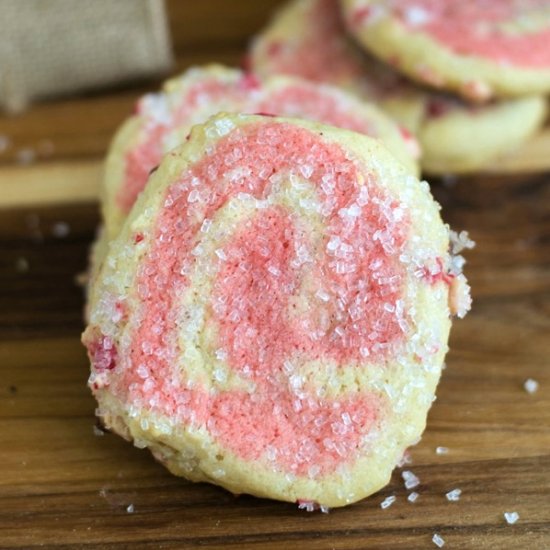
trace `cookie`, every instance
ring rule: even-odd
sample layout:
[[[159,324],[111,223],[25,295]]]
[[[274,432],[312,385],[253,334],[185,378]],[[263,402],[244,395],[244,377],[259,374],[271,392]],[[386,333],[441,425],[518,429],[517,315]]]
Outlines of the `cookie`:
[[[539,130],[544,123],[547,111],[547,104],[541,96],[528,97],[496,102],[492,104],[478,107],[468,106],[450,97],[433,97],[425,103],[425,115],[418,137],[425,154],[422,160],[422,167],[425,172],[433,174],[467,174],[486,168],[492,161],[518,148]],[[397,102],[386,111],[399,108]]]
[[[494,97],[503,98],[550,93],[550,8],[547,0],[462,0],[457,2],[434,0],[341,0],[349,30],[364,47],[381,59],[392,63],[411,78],[425,85],[452,91],[469,100],[482,102]]]
[[[116,235],[136,198],[146,184],[149,174],[159,163],[166,152],[183,142],[192,126],[221,111],[271,114],[305,118],[350,129],[382,139],[390,151],[411,170],[418,172],[418,166],[413,156],[419,152],[415,141],[403,134],[389,117],[378,109],[336,88],[295,78],[271,77],[261,80],[248,73],[213,65],[189,70],[185,74],[166,83],[162,92],[145,96],[138,104],[136,114],[125,123],[115,138],[107,159],[102,201],[107,240]]]
[[[469,306],[468,286],[459,271],[461,262],[449,254],[449,232],[425,183],[418,182],[377,140],[352,132],[307,121],[262,116],[221,114],[192,129],[189,141],[166,155],[139,198],[117,238],[111,244],[90,305],[90,321],[83,337],[91,362],[90,386],[99,404],[98,414],[105,425],[140,447],[146,447],[174,473],[195,481],[210,481],[231,491],[311,505],[344,506],[383,488],[407,447],[416,443],[422,434],[446,353],[451,313],[464,314]]]
[[[421,166],[424,171],[435,174],[466,173],[478,170],[495,158],[501,156],[524,142],[542,126],[546,112],[545,100],[538,96],[496,102],[482,106],[473,106],[443,93],[426,91],[406,80],[388,65],[384,65],[359,51],[349,40],[338,7],[338,0],[293,0],[280,11],[269,26],[255,39],[250,50],[249,61],[251,68],[260,75],[289,74],[341,86],[370,102],[375,102],[418,138],[422,149]]]

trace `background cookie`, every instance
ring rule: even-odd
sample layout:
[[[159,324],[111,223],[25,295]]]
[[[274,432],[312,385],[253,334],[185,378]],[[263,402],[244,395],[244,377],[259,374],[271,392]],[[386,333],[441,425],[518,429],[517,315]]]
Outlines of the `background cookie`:
[[[359,500],[383,486],[407,447],[419,441],[447,348],[450,312],[464,314],[470,304],[466,284],[449,252],[449,233],[427,188],[407,172],[377,141],[352,132],[299,120],[239,115],[220,115],[193,129],[185,145],[167,154],[130,213],[101,270],[90,309],[90,323],[83,336],[93,366],[90,381],[104,423],[140,447],[146,447],[173,472],[196,481],[211,481],[231,490],[290,501],[305,500],[338,507]]]
[[[279,77],[268,78],[263,81],[243,72],[213,65],[205,68],[190,69],[185,74],[166,83],[162,93],[146,95],[137,105],[137,114],[125,123],[115,138],[108,156],[103,189],[103,212],[107,239],[113,238],[118,232],[128,212],[146,183],[151,170],[157,166],[166,152],[183,142],[192,126],[221,111],[272,114],[306,118],[350,129],[382,139],[388,148],[409,170],[418,171],[414,155],[418,153],[418,147],[414,139],[402,134],[392,120],[374,106],[368,105],[338,89],[328,86],[321,86],[300,79]]]
[[[402,77],[394,69],[360,53],[347,37],[337,0],[293,0],[274,17],[272,22],[254,41],[250,51],[249,62],[252,69],[261,75],[278,74],[293,74],[321,82],[329,82],[343,87],[370,101],[376,102],[418,138],[422,151],[421,163],[423,170],[436,174],[470,172],[483,167],[492,159],[505,153],[523,142],[543,124],[546,111],[545,99],[537,96],[499,102],[479,107],[474,107],[445,94],[423,90]]]
[[[413,79],[436,88],[451,90],[471,100],[484,101],[492,97],[512,97],[521,95],[550,93],[550,9],[547,0],[463,0],[456,2],[435,0],[341,0],[349,29],[361,44],[377,56],[393,64]]]

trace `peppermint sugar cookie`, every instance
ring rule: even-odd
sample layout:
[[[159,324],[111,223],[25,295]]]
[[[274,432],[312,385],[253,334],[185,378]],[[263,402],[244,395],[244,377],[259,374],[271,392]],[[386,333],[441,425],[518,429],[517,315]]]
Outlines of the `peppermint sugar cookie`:
[[[216,65],[194,68],[166,83],[161,93],[147,95],[138,102],[136,114],[123,125],[114,140],[108,156],[102,194],[102,207],[106,230],[105,238],[111,239],[116,235],[135,200],[145,185],[150,172],[159,164],[164,154],[185,140],[192,126],[222,111],[231,112],[261,113],[305,118],[349,129],[381,139],[391,152],[410,170],[419,171],[414,157],[418,154],[418,146],[415,141],[403,135],[392,120],[376,107],[360,101],[355,97],[333,87],[316,85],[310,82],[295,78],[274,77],[261,80],[250,74]]]
[[[451,90],[470,100],[485,101],[492,97],[512,97],[521,95],[550,93],[550,4],[545,0],[340,0],[351,31],[360,43],[381,59],[392,63],[413,79],[436,88]]]
[[[90,386],[99,403],[98,414],[105,425],[140,447],[146,447],[174,473],[195,481],[210,481],[231,491],[294,502],[308,501],[324,506],[344,506],[383,488],[407,447],[416,443],[422,434],[445,356],[452,314],[464,315],[469,306],[468,286],[459,271],[461,264],[449,254],[449,234],[426,184],[418,182],[378,141],[359,134],[298,119],[222,114],[194,127],[186,143],[166,155],[136,203],[101,268],[90,306],[90,320],[83,337],[91,362]]]
[[[366,101],[376,103],[418,139],[422,153],[420,161],[422,170],[432,174],[469,173],[485,167],[494,159],[513,150],[526,141],[544,124],[546,105],[544,97],[532,96],[497,101],[482,105],[472,105],[444,93],[420,88],[397,73],[389,64],[385,65],[366,54],[362,55],[348,37],[337,0],[292,0],[281,9],[268,26],[252,43],[249,59],[251,69],[260,75],[289,74],[344,87]],[[349,27],[356,27],[363,21],[366,11],[358,5],[348,16]],[[388,62],[395,64],[399,58],[393,57]]]

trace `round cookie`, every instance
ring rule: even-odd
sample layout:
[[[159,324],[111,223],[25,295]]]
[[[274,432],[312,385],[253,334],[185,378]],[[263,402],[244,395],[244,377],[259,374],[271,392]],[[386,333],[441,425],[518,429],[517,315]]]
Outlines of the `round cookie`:
[[[503,98],[550,93],[550,8],[547,0],[462,0],[453,2],[441,0],[340,0],[350,31],[362,45],[378,57],[399,67],[400,71],[423,84],[442,89],[451,90],[468,99],[481,102],[493,97]]]
[[[221,111],[271,114],[305,118],[346,128],[380,138],[392,153],[409,169],[418,172],[418,167],[413,155],[419,152],[416,142],[403,135],[391,119],[377,108],[360,101],[355,97],[333,87],[315,84],[301,79],[285,77],[269,77],[262,81],[250,74],[213,65],[203,68],[194,68],[164,84],[162,93],[146,95],[138,104],[137,113],[124,124],[115,138],[107,159],[102,202],[107,239],[112,239],[117,233],[136,198],[146,184],[150,171],[158,165],[166,152],[183,142],[192,126]]]
[[[449,97],[433,98],[426,103],[426,114],[418,137],[422,147],[426,152],[422,160],[422,167],[425,172],[433,174],[472,173],[489,165],[492,160],[518,148],[530,138],[543,125],[547,111],[547,104],[541,96],[530,97],[496,102],[490,105],[466,107],[464,104]],[[400,108],[396,104],[386,110],[391,114],[393,108]]]
[[[427,187],[406,171],[378,141],[359,134],[298,119],[221,114],[192,129],[189,141],[166,155],[133,208],[101,269],[90,307],[90,322],[83,336],[91,362],[90,386],[99,404],[98,414],[106,426],[140,447],[146,447],[174,473],[195,481],[210,481],[232,491],[311,505],[344,506],[383,488],[407,447],[416,443],[422,434],[446,353],[451,313],[464,314],[470,305],[467,283],[459,271],[461,264],[449,254],[449,232]]]
[[[506,153],[524,142],[542,126],[546,112],[545,98],[536,96],[496,102],[482,106],[472,106],[442,93],[423,90],[406,80],[390,67],[360,53],[348,39],[340,13],[337,0],[293,0],[280,11],[269,26],[253,42],[249,58],[251,68],[260,75],[289,74],[342,86],[369,101],[377,103],[418,138],[422,149],[421,165],[423,170],[434,174],[467,173],[483,168],[493,159]]]

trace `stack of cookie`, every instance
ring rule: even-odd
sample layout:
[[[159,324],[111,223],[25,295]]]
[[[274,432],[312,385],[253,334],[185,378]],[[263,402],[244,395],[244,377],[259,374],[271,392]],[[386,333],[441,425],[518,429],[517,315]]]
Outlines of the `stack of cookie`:
[[[318,82],[329,82],[343,87],[380,106],[419,139],[422,150],[421,165],[424,172],[439,174],[473,172],[521,144],[541,127],[546,115],[546,96],[550,91],[550,9],[546,0],[523,0],[454,2],[437,0],[292,0],[274,19],[271,24],[254,42],[250,57],[251,68],[262,75],[278,73],[299,75]]]
[[[103,231],[93,250],[85,342],[91,362],[90,386],[99,404],[98,415],[106,427],[147,449],[173,472],[195,481],[210,481],[231,490],[300,503],[307,508],[349,505],[384,486],[407,448],[419,441],[443,366],[452,315],[463,317],[470,307],[469,288],[461,272],[464,262],[459,250],[472,244],[465,234],[456,235],[443,223],[427,183],[417,180],[419,145],[410,131],[363,98],[366,93],[420,126],[419,110],[428,94],[412,87],[383,101],[383,89],[394,89],[399,77],[371,61],[380,78],[371,82],[363,76],[366,66],[341,32],[334,1],[302,0],[290,7],[255,45],[252,60],[260,75],[216,66],[192,69],[167,83],[162,92],[145,96],[115,138],[108,156],[102,196]],[[294,76],[271,75],[293,64],[305,72]],[[523,100],[528,113],[537,100]],[[333,68],[332,77],[325,80],[326,66]],[[317,43],[325,60],[319,64]]]

